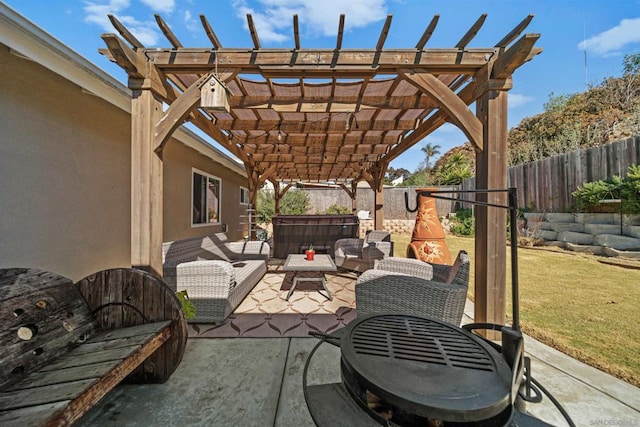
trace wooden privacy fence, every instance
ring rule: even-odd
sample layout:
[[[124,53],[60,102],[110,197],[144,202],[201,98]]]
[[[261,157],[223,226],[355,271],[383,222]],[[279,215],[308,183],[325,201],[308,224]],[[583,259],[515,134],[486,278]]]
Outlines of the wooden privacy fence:
[[[508,184],[517,188],[519,206],[542,212],[567,212],[573,209],[573,201],[572,192],[586,182],[609,179],[615,175],[625,176],[629,165],[640,163],[640,136],[600,146],[558,155],[537,161],[513,166],[508,169]],[[415,219],[415,215],[406,211],[404,201],[404,193],[409,193],[411,206],[415,205],[415,187],[393,187],[384,189],[384,219]],[[345,207],[351,207],[351,200],[343,189],[333,188],[305,189],[310,197],[310,213],[322,213],[333,204]],[[374,195],[370,188],[358,188],[356,202],[357,210],[373,211]],[[442,216],[456,211],[461,205],[449,201],[437,200],[437,213]],[[464,181],[460,189],[465,190],[475,189],[475,177]],[[454,186],[436,187],[440,190],[459,188]],[[475,197],[472,195],[461,195],[459,199]]]
[[[578,187],[586,182],[611,179],[614,175],[625,176],[629,165],[640,163],[640,136],[631,138],[600,146],[558,155],[537,161],[509,167],[508,178],[509,186],[518,188],[518,203],[520,207],[526,207],[539,212],[567,212],[573,210],[574,204],[572,194]],[[475,179],[471,178],[463,182],[462,189],[475,189]]]
[[[384,219],[391,219],[415,220],[416,214],[408,212],[405,207],[404,193],[409,193],[410,207],[415,207],[415,203],[416,187],[386,187],[383,189],[384,197]],[[312,188],[303,190],[309,195],[310,203],[309,214],[320,214],[325,212],[330,206],[335,205],[351,208],[351,200],[345,191],[339,188]],[[373,217],[374,203],[374,192],[369,188],[358,188],[356,195],[356,211],[362,210],[369,211]],[[444,200],[437,200],[436,208],[440,217],[456,211],[455,203]],[[432,187],[441,190],[453,189],[458,187],[447,186],[445,187]]]

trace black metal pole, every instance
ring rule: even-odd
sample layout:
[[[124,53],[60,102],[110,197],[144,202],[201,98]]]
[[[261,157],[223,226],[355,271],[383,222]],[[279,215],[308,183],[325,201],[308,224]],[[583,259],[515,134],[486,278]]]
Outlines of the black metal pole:
[[[512,289],[512,314],[513,318],[512,325],[514,329],[519,331],[519,293],[517,255],[517,246],[518,242],[517,229],[517,189],[512,187],[508,189],[508,201],[510,217],[511,256]]]
[[[508,192],[508,201],[507,205],[503,205],[473,200],[463,200],[463,203],[468,203],[474,205],[502,208],[508,210],[510,215],[511,275],[512,279],[512,329],[520,332],[519,321],[519,293],[518,272],[517,249],[518,242],[517,229],[517,188],[511,187],[506,189],[468,190],[429,190],[421,191],[416,194],[416,208],[411,210],[408,205],[408,194],[405,192],[405,202],[407,210],[414,213],[418,207],[417,200],[419,195],[445,200],[458,200],[448,196],[441,196],[441,194],[466,193],[483,193]]]

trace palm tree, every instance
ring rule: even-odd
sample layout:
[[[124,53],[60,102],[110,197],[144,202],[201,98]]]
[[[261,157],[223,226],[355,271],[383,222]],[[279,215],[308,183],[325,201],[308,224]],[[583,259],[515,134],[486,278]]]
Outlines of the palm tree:
[[[422,149],[421,149],[425,155],[425,168],[428,172],[431,168],[431,159],[439,154],[440,154],[440,150],[441,146],[436,144],[427,143],[426,146],[422,147]]]

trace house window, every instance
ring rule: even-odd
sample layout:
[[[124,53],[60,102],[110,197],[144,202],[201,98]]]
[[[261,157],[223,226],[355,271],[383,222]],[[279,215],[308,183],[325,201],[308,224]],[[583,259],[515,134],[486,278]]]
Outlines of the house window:
[[[244,187],[240,187],[240,204],[241,204],[245,205],[249,203],[249,193],[248,189]]]
[[[221,183],[220,179],[202,172],[193,170],[192,215],[192,225],[213,224],[220,223],[220,207]]]

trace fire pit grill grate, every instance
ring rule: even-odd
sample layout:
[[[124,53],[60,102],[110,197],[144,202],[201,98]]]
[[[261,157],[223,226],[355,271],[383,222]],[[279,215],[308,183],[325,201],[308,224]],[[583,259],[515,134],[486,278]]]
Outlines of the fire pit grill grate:
[[[495,365],[484,349],[474,341],[470,341],[466,336],[452,336],[450,329],[441,325],[418,318],[407,318],[397,317],[381,317],[375,318],[365,324],[361,324],[352,332],[351,343],[356,354],[384,357],[463,368],[495,372]]]

